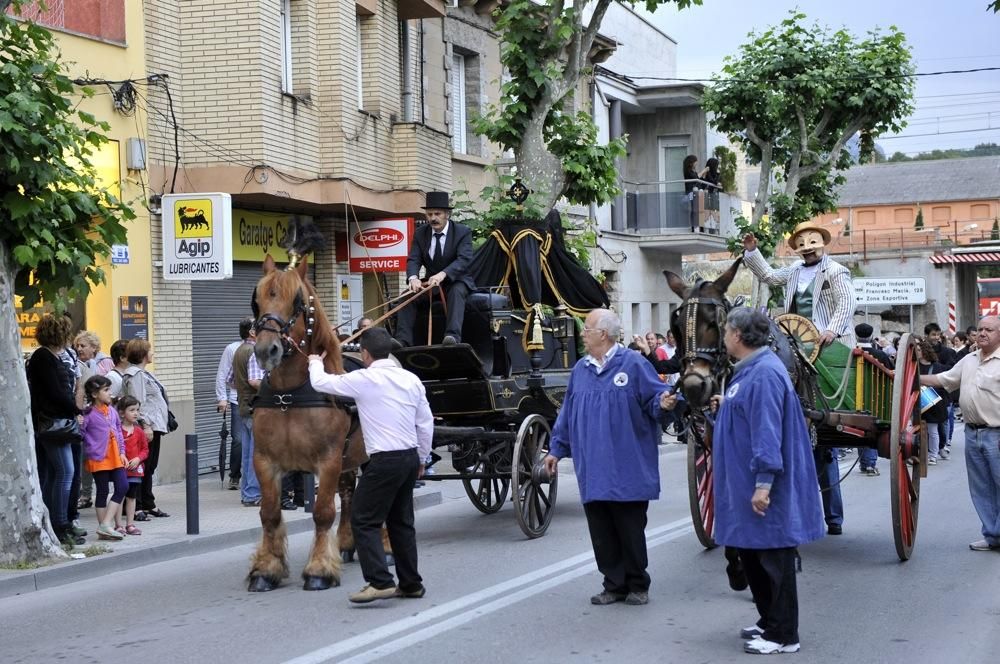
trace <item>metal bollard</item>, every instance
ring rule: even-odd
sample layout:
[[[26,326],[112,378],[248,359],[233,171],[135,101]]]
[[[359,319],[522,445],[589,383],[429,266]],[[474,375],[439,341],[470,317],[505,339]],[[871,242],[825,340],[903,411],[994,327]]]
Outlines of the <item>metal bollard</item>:
[[[309,473],[303,473],[303,487],[304,507],[305,513],[313,513],[315,502],[315,479],[313,474]]]
[[[199,504],[198,449],[198,438],[196,434],[186,434],[185,439],[185,468],[186,502],[187,535],[199,535]]]

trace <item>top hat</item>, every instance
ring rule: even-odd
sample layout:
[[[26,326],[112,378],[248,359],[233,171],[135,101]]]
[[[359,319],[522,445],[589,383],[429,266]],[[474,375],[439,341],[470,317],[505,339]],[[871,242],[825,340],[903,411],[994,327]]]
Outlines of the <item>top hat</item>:
[[[809,221],[805,221],[796,226],[789,237],[788,244],[793,251],[797,249],[794,243],[796,236],[806,231],[815,231],[820,233],[823,238],[824,244],[825,245],[829,244],[831,240],[831,235],[828,230]]]
[[[425,204],[422,209],[445,209],[449,210],[453,209],[449,200],[449,193],[440,191],[433,191],[427,192]]]

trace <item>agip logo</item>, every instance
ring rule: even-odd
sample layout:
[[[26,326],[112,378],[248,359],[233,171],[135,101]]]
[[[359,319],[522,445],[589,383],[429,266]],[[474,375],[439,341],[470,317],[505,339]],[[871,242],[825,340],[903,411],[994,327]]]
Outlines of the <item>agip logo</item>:
[[[175,201],[174,218],[175,252],[178,257],[185,258],[210,258],[213,254],[213,238],[212,201],[207,199],[189,199]]]

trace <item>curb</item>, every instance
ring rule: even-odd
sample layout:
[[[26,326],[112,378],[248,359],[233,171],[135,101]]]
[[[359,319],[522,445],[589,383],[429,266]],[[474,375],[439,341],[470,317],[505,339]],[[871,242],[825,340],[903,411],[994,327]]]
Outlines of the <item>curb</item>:
[[[216,534],[187,536],[183,540],[156,545],[148,548],[121,552],[68,562],[5,578],[0,577],[0,599],[56,587],[94,578],[115,572],[180,558],[194,556],[256,542],[260,538],[262,530],[260,526]],[[428,508],[443,503],[441,491],[414,494],[414,510]],[[311,531],[313,526],[312,519],[304,518],[285,523],[289,536]]]

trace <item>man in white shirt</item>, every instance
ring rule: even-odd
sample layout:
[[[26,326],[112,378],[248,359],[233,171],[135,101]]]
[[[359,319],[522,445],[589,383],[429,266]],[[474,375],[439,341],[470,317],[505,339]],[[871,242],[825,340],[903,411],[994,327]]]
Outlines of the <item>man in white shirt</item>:
[[[430,454],[433,431],[433,417],[428,404],[424,387],[417,376],[396,365],[389,357],[394,342],[385,328],[367,328],[360,337],[361,357],[366,368],[341,375],[325,373],[321,355],[309,355],[309,373],[313,388],[320,392],[354,399],[357,405],[369,461],[365,465],[354,497],[351,524],[361,567],[367,585],[348,599],[356,604],[393,597],[418,598],[425,596],[425,589],[417,569],[417,552],[414,525],[413,494],[414,483],[424,472],[423,460]],[[398,588],[386,563],[381,536],[383,522],[387,528],[399,580]]]
[[[241,418],[238,406],[238,397],[235,385],[229,380],[232,373],[233,357],[237,349],[249,338],[254,322],[253,318],[247,317],[240,321],[239,326],[240,340],[228,344],[223,352],[218,366],[215,384],[215,392],[217,403],[217,412],[224,413],[228,411],[230,418],[230,427],[231,443],[229,467],[229,490],[239,490],[241,474],[242,432]]]

